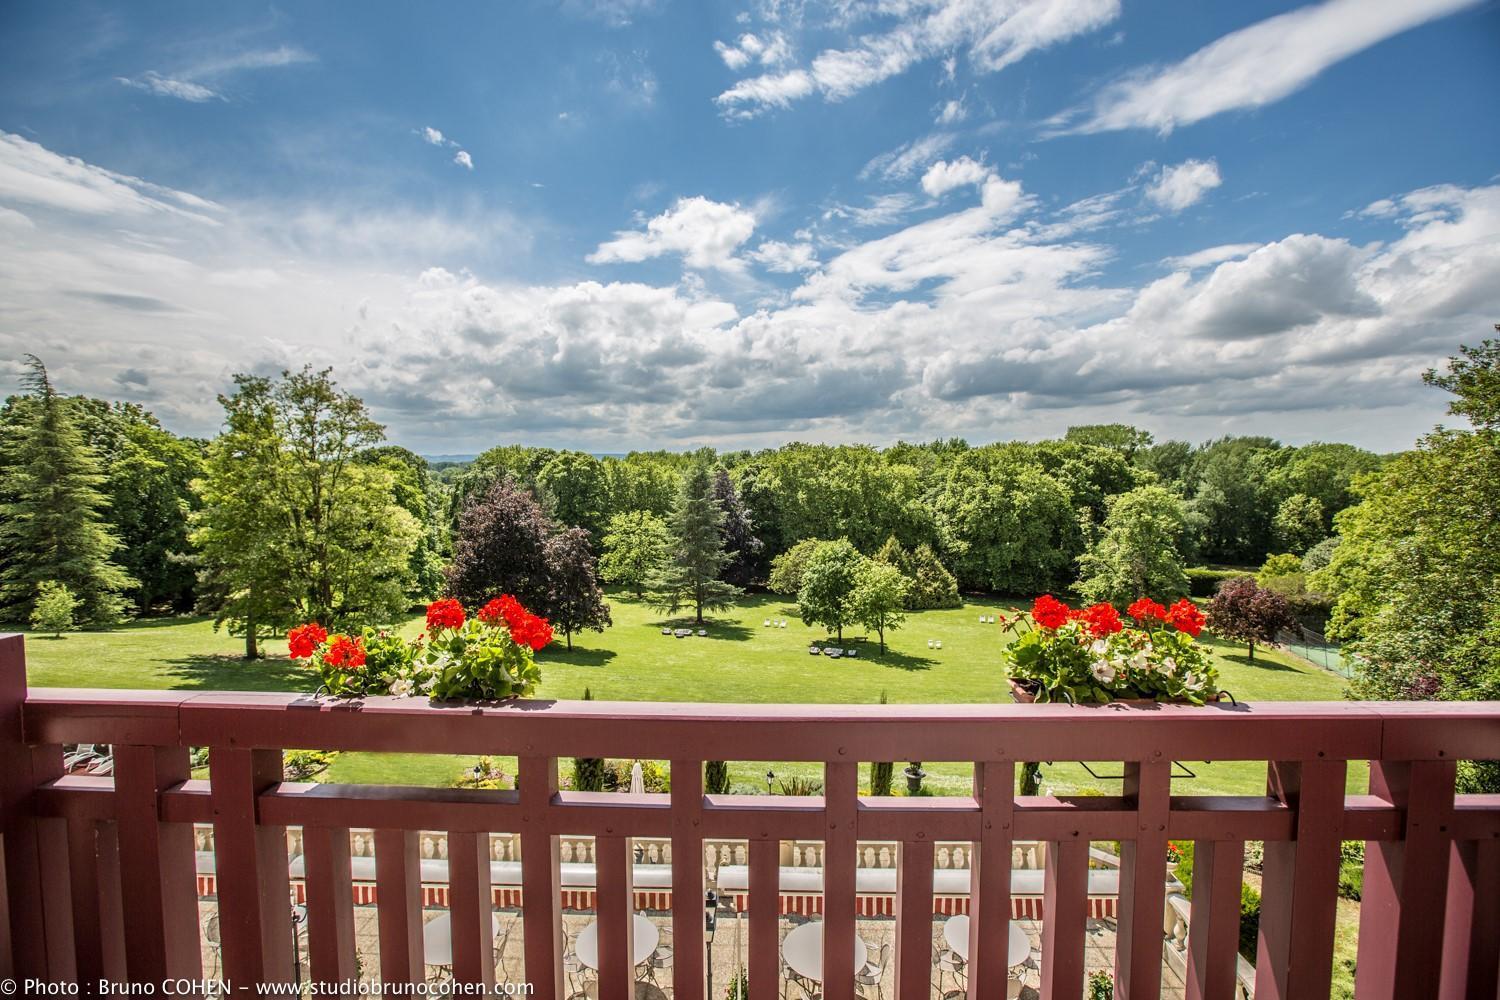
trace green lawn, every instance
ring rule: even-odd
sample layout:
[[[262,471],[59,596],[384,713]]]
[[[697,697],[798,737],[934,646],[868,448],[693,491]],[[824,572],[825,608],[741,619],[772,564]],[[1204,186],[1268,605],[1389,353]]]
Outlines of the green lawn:
[[[912,615],[902,631],[889,635],[890,649],[882,656],[874,639],[846,633],[842,646],[860,648],[858,659],[810,657],[807,645],[826,641],[826,631],[803,626],[789,601],[772,595],[751,595],[707,624],[708,636],[677,639],[659,634],[663,626],[680,624],[617,592],[610,594],[615,625],[604,633],[585,633],[569,653],[560,640],[539,655],[543,671],[542,697],[579,698],[586,686],[599,699],[672,701],[874,703],[883,691],[896,703],[984,702],[1009,700],[998,652],[1009,637],[999,626],[979,624],[981,612],[1015,613],[1015,606],[992,600]],[[313,676],[285,660],[285,643],[268,643],[269,660],[248,663],[238,656],[243,644],[200,618],[141,621],[107,632],[76,633],[57,640],[28,635],[29,676],[32,686],[250,690],[313,690]],[[1340,700],[1344,680],[1276,651],[1258,651],[1252,664],[1242,647],[1210,641],[1225,687],[1241,700]],[[327,780],[445,785],[472,766],[471,757],[352,753],[341,755],[325,774]],[[1201,794],[1254,793],[1264,788],[1264,764],[1189,764],[1199,777],[1175,783],[1180,791]],[[1077,764],[1060,764],[1047,770],[1045,784],[1053,790],[1118,790],[1118,782],[1094,780]],[[967,791],[969,765],[927,762],[928,784],[937,793]],[[738,762],[731,769],[732,782],[745,791],[764,790],[766,762]],[[819,774],[818,764],[769,764],[778,776]],[[1364,768],[1351,768],[1350,789],[1363,790]],[[787,620],[786,628],[764,627],[765,619]],[[1102,774],[1118,773],[1116,764],[1094,768]],[[928,650],[928,640],[942,641],[942,650]],[[407,626],[414,634],[421,626],[415,617]],[[501,761],[502,769],[513,774],[513,762]]]

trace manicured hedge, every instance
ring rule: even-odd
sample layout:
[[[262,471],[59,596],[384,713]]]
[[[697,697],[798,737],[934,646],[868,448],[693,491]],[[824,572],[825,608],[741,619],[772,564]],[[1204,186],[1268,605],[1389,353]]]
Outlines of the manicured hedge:
[[[1191,595],[1197,597],[1213,597],[1220,583],[1226,580],[1254,576],[1253,571],[1230,569],[1215,569],[1204,567],[1194,567],[1186,569]]]

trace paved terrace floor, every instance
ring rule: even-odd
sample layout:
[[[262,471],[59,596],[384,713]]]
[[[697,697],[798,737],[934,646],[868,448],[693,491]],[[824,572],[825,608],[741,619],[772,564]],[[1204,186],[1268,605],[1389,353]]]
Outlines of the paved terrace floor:
[[[721,916],[711,951],[714,987],[710,1000],[723,996],[735,971],[748,961],[748,922],[733,916]],[[370,981],[379,979],[377,910],[372,906],[355,906],[356,947],[364,980]],[[520,912],[496,910],[502,926],[509,929],[497,974],[497,981],[524,982],[524,946]],[[1089,921],[1086,943],[1087,971],[1114,969],[1115,927],[1112,921]],[[884,942],[895,949],[894,918],[858,919],[858,933],[869,947],[873,961]],[[1163,963],[1162,1000],[1185,1000],[1184,984],[1169,964]],[[594,918],[591,913],[563,912],[563,926],[569,945]],[[582,976],[566,975],[568,995],[597,996],[593,975],[586,972]],[[859,987],[865,997],[894,997],[894,970],[888,965],[878,991],[873,987]],[[963,987],[948,974],[940,983],[934,973],[932,997],[939,1000]],[[1016,922],[1028,935],[1034,953],[1040,949],[1042,923],[1025,920]],[[204,957],[205,976],[213,978],[220,968],[213,946],[205,944]],[[1021,994],[1022,1000],[1037,1000],[1039,983],[1036,970],[1031,971]],[[663,934],[663,944],[669,941],[671,921],[666,914],[647,915]],[[671,969],[656,972],[656,983],[667,997],[672,995]],[[789,1000],[808,1000],[805,993],[783,980],[780,993]],[[936,916],[931,929],[935,947],[942,943],[944,917]],[[782,937],[806,920],[795,916],[779,921]],[[201,901],[200,914],[204,922],[216,912],[214,901]],[[308,977],[305,937],[300,947],[303,981]],[[423,918],[429,922],[447,911],[427,908]],[[428,968],[430,977],[441,976],[441,970]]]

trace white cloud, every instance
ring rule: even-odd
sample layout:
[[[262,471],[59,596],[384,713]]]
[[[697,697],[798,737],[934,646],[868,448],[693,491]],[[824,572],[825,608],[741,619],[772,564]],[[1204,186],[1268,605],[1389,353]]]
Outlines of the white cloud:
[[[1107,25],[1119,15],[1119,0],[906,0],[892,5],[846,6],[839,9],[839,20],[849,25],[860,20],[897,16],[895,25],[851,38],[848,47],[821,51],[806,68],[776,77],[764,76],[740,82],[716,98],[725,115],[751,116],[820,91],[826,100],[838,101],[933,58],[951,59],[953,51],[962,51],[977,73],[996,72],[1036,51]]]
[[[1307,85],[1326,68],[1392,36],[1474,4],[1479,0],[1325,0],[1257,23],[1224,36],[1177,63],[1164,67],[1148,67],[1130,74],[1103,88],[1088,105],[1075,108],[1053,119],[1051,125],[1062,131],[1087,133],[1132,128],[1150,128],[1163,134],[1226,111],[1259,107],[1278,101]]]
[[[908,192],[895,192],[870,197],[865,205],[836,204],[825,211],[824,219],[849,219],[857,226],[864,227],[889,225],[898,221],[917,206],[919,200]]]
[[[780,273],[790,273],[815,269],[818,263],[813,246],[805,241],[793,244],[771,240],[766,240],[745,256],[761,264],[768,270]]]
[[[1163,263],[1172,269],[1190,271],[1232,260],[1243,258],[1261,247],[1259,243],[1237,243],[1210,247],[1193,253],[1164,259]]]
[[[754,62],[771,68],[791,59],[791,45],[782,32],[774,32],[764,37],[751,33],[742,34],[732,45],[718,40],[714,44],[714,49],[731,70],[739,70]]]
[[[442,132],[435,128],[425,125],[421,131],[421,135],[427,143],[434,145],[441,146],[445,145],[446,140]]]
[[[1216,161],[1212,159],[1205,161],[1190,159],[1179,164],[1162,167],[1145,189],[1145,196],[1152,202],[1170,212],[1179,212],[1197,203],[1209,191],[1220,186],[1222,181]]]
[[[947,100],[938,113],[936,120],[936,124],[944,126],[952,125],[961,122],[967,118],[968,112],[963,99]]]
[[[900,180],[908,178],[941,156],[956,138],[952,133],[940,132],[930,134],[872,158],[860,171],[859,179],[867,179],[876,175],[885,180]]]
[[[467,169],[473,171],[474,165],[471,156],[467,151],[460,149],[455,152],[453,159],[454,163]]]
[[[749,239],[755,228],[755,214],[737,205],[716,202],[700,196],[678,199],[670,209],[650,220],[643,231],[621,231],[586,258],[591,263],[637,262],[667,254],[681,254],[687,266],[697,269],[740,270],[744,265],[734,255],[738,248]]]
[[[220,98],[219,94],[210,88],[190,81],[164,77],[152,71],[148,71],[139,78],[116,77],[120,83],[148,92],[157,96],[172,97],[195,103],[200,103]]]
[[[921,180],[921,187],[929,196],[937,198],[956,188],[972,185],[980,185],[994,173],[985,165],[967,156],[962,156],[952,161],[937,161],[924,174]]]
[[[157,96],[170,97],[196,103],[225,98],[222,93],[203,82],[217,80],[239,71],[277,68],[315,61],[315,57],[304,50],[290,45],[270,50],[251,50],[207,59],[187,69],[169,76],[150,69],[137,78],[115,77],[118,82]]]

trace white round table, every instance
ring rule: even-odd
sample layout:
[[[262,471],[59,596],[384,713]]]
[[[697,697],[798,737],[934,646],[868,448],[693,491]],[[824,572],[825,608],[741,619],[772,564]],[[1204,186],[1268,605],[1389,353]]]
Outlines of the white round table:
[[[968,961],[969,943],[969,916],[960,914],[950,918],[944,923],[944,938],[953,952],[966,962]],[[1017,922],[1012,921],[1009,925],[1009,935],[1007,953],[1007,967],[1014,967],[1024,963],[1030,953],[1030,942],[1025,932],[1019,926]]]
[[[443,912],[423,926],[424,961],[427,965],[438,966],[449,966],[453,965],[452,954],[452,939],[451,916],[450,912]],[[498,933],[500,926],[500,915],[492,912],[492,933]]]
[[[657,927],[647,918],[637,912],[633,917],[633,964],[638,965],[647,960],[657,948],[660,936]],[[597,920],[587,925],[579,934],[575,942],[575,952],[581,964],[591,969],[598,970]]]
[[[822,982],[823,972],[823,922],[811,922],[795,928],[788,933],[782,943],[782,956],[787,965],[802,978],[816,982]],[[853,942],[854,960],[853,969],[856,973],[865,966],[868,957],[865,943],[856,935]]]

